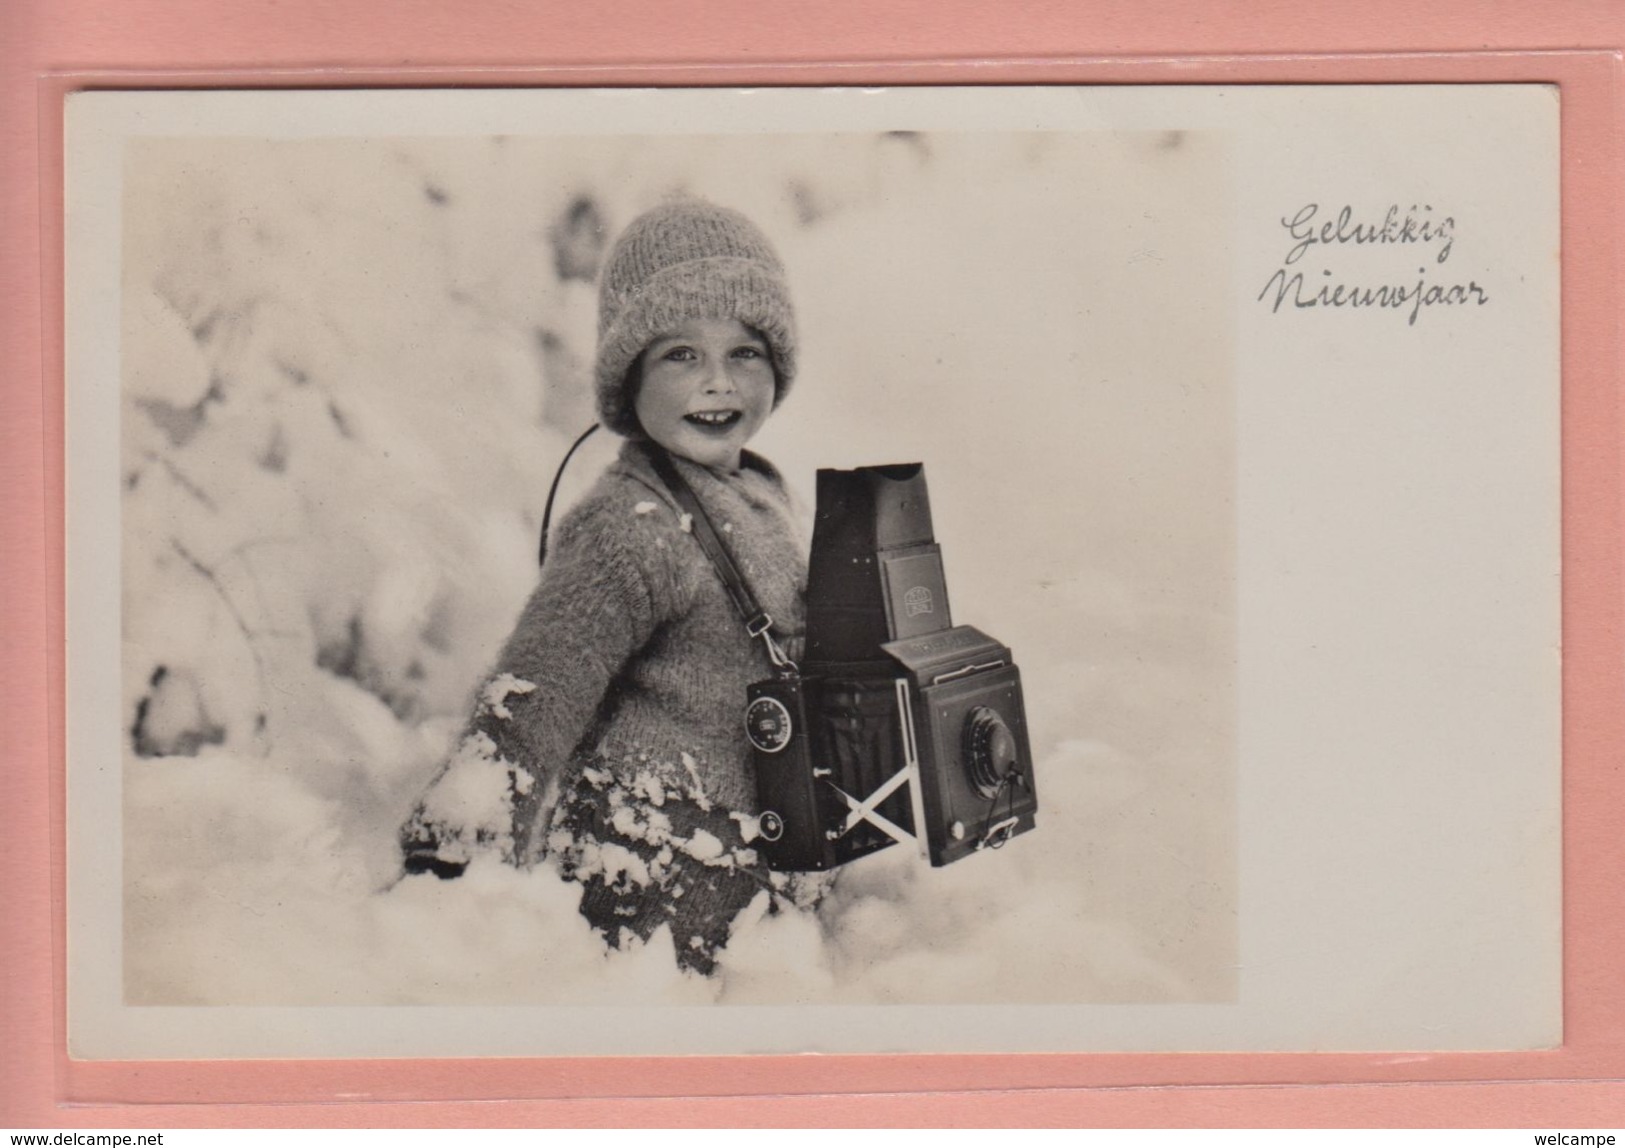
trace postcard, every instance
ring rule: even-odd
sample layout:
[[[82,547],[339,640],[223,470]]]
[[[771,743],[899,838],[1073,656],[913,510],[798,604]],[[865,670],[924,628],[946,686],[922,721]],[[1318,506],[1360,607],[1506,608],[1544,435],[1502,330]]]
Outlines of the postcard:
[[[90,92],[69,97],[66,160],[69,1051],[82,1059],[598,1055],[807,1052],[1531,1050],[1561,1043],[1559,241],[1557,88],[1527,85]]]

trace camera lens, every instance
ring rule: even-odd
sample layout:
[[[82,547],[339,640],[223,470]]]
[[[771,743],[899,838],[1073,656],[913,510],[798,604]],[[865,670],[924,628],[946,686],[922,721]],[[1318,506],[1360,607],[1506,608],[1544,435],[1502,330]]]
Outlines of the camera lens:
[[[1019,763],[1015,738],[999,714],[989,707],[977,706],[967,716],[964,735],[966,766],[973,785],[981,795],[990,799],[998,795],[1006,779]]]

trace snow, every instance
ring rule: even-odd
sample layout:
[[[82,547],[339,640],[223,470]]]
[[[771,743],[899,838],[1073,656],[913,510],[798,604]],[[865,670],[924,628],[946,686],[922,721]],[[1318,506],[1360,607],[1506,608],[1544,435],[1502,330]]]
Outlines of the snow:
[[[695,859],[708,863],[718,862],[724,857],[724,844],[713,835],[700,828],[682,845],[683,851]]]
[[[463,826],[469,832],[500,839],[510,834],[511,814],[508,797],[516,765],[500,756],[494,741],[482,731],[474,731],[465,736],[457,746],[443,780],[431,789],[423,806],[427,823]]]
[[[683,752],[680,757],[681,763],[689,779],[689,786],[684,795],[703,811],[709,811],[712,807],[708,796],[705,792],[697,761],[688,752]]]
[[[130,1004],[995,1002],[1226,1000],[1235,988],[1234,756],[1228,440],[1225,323],[1192,305],[1194,283],[1225,274],[1180,206],[1213,193],[1214,153],[1193,136],[1175,150],[1142,136],[846,136],[684,140],[148,141],[133,145],[127,171],[122,489],[126,987]],[[816,912],[768,912],[765,894],[740,919],[712,979],[676,971],[666,931],[608,952],[575,910],[580,887],[476,853],[459,880],[401,876],[395,833],[449,755],[469,782],[437,790],[440,811],[503,834],[500,795],[535,781],[482,734],[459,737],[473,705],[502,718],[533,682],[482,678],[531,588],[542,503],[563,451],[590,418],[595,264],[606,235],[677,186],[741,207],[775,236],[796,290],[804,357],[795,390],[755,444],[809,497],[813,467],[925,459],[955,615],[1011,644],[1022,669],[1038,767],[1038,831],[939,871],[897,846],[845,867]],[[616,448],[600,434],[571,462],[560,495],[567,507]],[[640,883],[651,875],[635,855],[605,846],[592,864]],[[667,845],[709,862],[733,863],[703,831]],[[669,795],[650,777],[631,790],[656,808]]]
[[[536,683],[523,680],[512,674],[505,672],[490,679],[483,688],[481,694],[481,701],[485,709],[495,716],[504,720],[511,720],[512,714],[505,704],[508,697],[517,694],[522,696],[534,692],[537,688]]]
[[[760,835],[760,827],[758,818],[754,815],[732,810],[729,814],[730,819],[738,823],[742,840],[748,844]]]

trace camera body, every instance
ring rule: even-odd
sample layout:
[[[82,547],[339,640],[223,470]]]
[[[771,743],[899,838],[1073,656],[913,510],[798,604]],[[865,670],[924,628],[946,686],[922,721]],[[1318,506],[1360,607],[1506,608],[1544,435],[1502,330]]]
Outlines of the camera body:
[[[760,808],[757,850],[773,870],[827,870],[901,841],[915,840],[934,866],[945,865],[1034,828],[1037,801],[1019,672],[1009,649],[973,627],[952,624],[940,550],[934,539],[922,464],[818,471],[816,518],[809,571],[806,650],[802,664],[749,687],[744,724],[753,750]]]

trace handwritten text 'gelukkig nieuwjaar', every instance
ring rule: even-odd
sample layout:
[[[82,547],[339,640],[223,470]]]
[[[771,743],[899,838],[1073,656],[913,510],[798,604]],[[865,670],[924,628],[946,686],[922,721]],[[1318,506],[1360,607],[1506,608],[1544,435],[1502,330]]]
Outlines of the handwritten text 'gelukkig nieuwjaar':
[[[1257,298],[1277,314],[1285,308],[1386,309],[1408,313],[1408,324],[1414,325],[1423,309],[1436,306],[1483,306],[1490,300],[1477,282],[1441,282],[1437,277],[1438,268],[1446,263],[1454,245],[1456,223],[1452,216],[1436,214],[1430,204],[1389,205],[1382,217],[1359,218],[1351,205],[1323,213],[1318,203],[1308,203],[1280,221],[1293,243]],[[1329,267],[1315,267],[1317,250],[1344,247],[1390,247],[1402,255],[1422,254],[1414,280],[1407,270],[1399,280],[1347,282]],[[1430,278],[1430,262],[1435,276]]]

